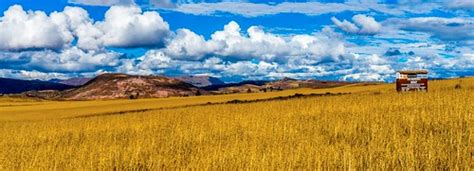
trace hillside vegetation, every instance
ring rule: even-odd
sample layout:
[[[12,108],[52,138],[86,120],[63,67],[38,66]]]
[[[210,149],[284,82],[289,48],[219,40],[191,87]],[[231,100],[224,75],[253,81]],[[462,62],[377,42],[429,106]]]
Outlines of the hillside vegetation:
[[[392,84],[370,85],[354,85],[325,89],[300,89],[277,92],[155,99],[86,101],[37,101],[29,99],[0,98],[0,170],[25,169],[154,169],[189,168],[215,169],[250,168],[258,169],[281,168],[321,169],[422,170],[469,170],[474,169],[473,112],[474,78],[454,80],[430,81],[430,92],[396,93]],[[250,100],[292,95],[296,93],[307,94],[328,92],[350,94],[331,96],[310,97],[237,104],[206,104],[236,100]]]

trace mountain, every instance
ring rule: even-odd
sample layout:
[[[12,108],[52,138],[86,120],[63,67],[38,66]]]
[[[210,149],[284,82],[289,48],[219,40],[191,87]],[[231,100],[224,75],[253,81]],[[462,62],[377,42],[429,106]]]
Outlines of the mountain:
[[[71,78],[69,79],[63,80],[59,79],[55,79],[49,80],[49,82],[53,82],[62,84],[66,85],[75,86],[81,86],[85,84],[93,78]]]
[[[6,78],[0,78],[0,93],[3,94],[9,94],[20,93],[28,91],[52,90],[64,90],[68,89],[75,88],[75,86],[67,85],[63,84],[44,81],[32,80],[22,80]]]
[[[211,85],[204,87],[202,87],[202,89],[211,91],[214,90],[218,90],[222,88],[235,87],[243,86],[246,85],[246,86],[251,85],[260,86],[264,85],[270,81],[258,80],[246,80],[248,81],[244,81],[237,83],[232,83],[216,85]]]
[[[61,97],[59,98],[66,99],[80,100],[89,99],[105,99],[128,98],[143,98],[179,96],[190,96],[198,94],[199,89],[192,85],[178,79],[159,76],[141,76],[121,74],[102,74],[91,80],[79,88],[62,92]],[[201,95],[203,92],[199,92]]]
[[[144,76],[121,74],[102,74],[92,79],[84,78],[77,78],[66,80],[52,80],[53,82],[39,81],[30,81],[0,78],[0,94],[11,93],[21,93],[26,96],[48,99],[83,100],[97,99],[138,98],[153,98],[177,96],[191,96],[207,94],[251,93],[256,92],[267,92],[298,88],[321,88],[334,87],[352,84],[349,82],[327,81],[313,80],[300,80],[289,78],[285,78],[275,81],[245,81],[238,83],[234,83],[226,84],[216,78],[205,76],[195,76],[175,78],[160,76]],[[54,82],[61,82],[66,84],[54,83]],[[70,86],[72,85],[83,85],[81,86]]]
[[[213,77],[209,76],[185,76],[181,77],[178,77],[176,78],[185,82],[193,85],[197,87],[203,87],[221,85],[225,85],[225,83],[218,78]]]

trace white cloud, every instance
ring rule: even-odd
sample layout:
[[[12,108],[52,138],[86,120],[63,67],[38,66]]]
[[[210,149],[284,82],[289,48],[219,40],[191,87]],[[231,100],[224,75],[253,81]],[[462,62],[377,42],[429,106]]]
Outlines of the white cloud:
[[[164,21],[158,13],[153,11],[142,12],[140,8],[136,6],[113,6],[106,12],[104,21],[100,21],[95,24],[104,34],[101,38],[105,46],[122,47],[132,47],[155,46],[159,46],[164,43],[164,39],[169,33],[169,27],[168,23]]]
[[[235,76],[252,77],[260,76],[261,77],[266,77],[268,73],[272,72],[276,70],[278,66],[278,64],[274,63],[269,63],[262,61],[258,63],[253,63],[249,61],[239,61],[237,62],[228,64],[225,69],[224,72],[227,74],[231,76]]]
[[[334,17],[331,18],[332,22],[337,26],[344,31],[351,33],[360,34],[375,34],[379,33],[382,27],[383,26],[379,23],[372,17],[364,15],[359,14],[352,17],[352,19],[355,24],[352,23],[346,20],[341,21]]]
[[[116,66],[120,63],[119,58],[122,55],[114,52],[100,51],[84,51],[76,47],[72,47],[70,48],[64,49],[59,52],[49,50],[41,51],[31,51],[17,52],[12,54],[11,56],[19,56],[23,59],[21,64],[15,64],[14,66],[10,66],[10,68],[15,69],[22,69],[24,70],[35,69],[39,71],[58,72],[89,72],[104,68],[105,67],[111,67]],[[5,61],[9,62],[9,59],[5,59]]]
[[[42,80],[61,79],[65,79],[69,78],[67,74],[51,72],[40,72],[35,70],[31,71],[25,70],[20,70],[4,69],[0,69],[0,77],[5,78],[23,79],[30,80]]]
[[[89,18],[89,14],[84,9],[77,7],[65,7],[64,11],[51,13],[50,16],[41,11],[24,11],[20,5],[14,5],[4,12],[4,16],[0,18],[0,50],[17,51],[32,49],[60,49],[68,47],[76,38],[78,47],[89,50],[99,50],[105,47],[141,47],[145,46],[154,47],[162,47],[166,38],[170,33],[169,26],[161,17],[158,12],[150,11],[142,12],[140,8],[136,6],[113,6],[106,12],[104,21],[99,21],[95,22]]]
[[[18,5],[15,5],[8,8],[8,10],[4,12],[4,16],[0,18],[0,50],[11,50],[15,51],[27,49],[41,49],[46,48],[55,49],[59,49],[63,47],[67,44],[72,41],[73,37],[66,31],[62,30],[60,25],[51,17],[47,16],[43,11],[24,11],[22,7]]]
[[[163,69],[168,68],[172,65],[174,61],[168,56],[161,51],[155,50],[150,50],[143,56],[137,59],[141,60],[141,61],[137,67],[141,69],[153,69],[151,70],[158,69]]]
[[[97,50],[103,48],[104,44],[101,38],[104,34],[104,32],[100,30],[94,25],[93,20],[89,18],[89,15],[87,11],[81,8],[77,7],[65,7],[63,12],[54,12],[50,15],[53,21],[57,23],[63,33],[71,36],[76,37],[77,42],[76,46],[83,49],[90,49]]]
[[[187,29],[178,29],[176,35],[167,45],[166,49],[166,53],[175,58],[180,59],[197,60],[202,59],[206,55],[214,51],[219,48],[217,42],[206,41],[203,36],[197,34]]]
[[[352,74],[349,74],[342,77],[342,80],[347,81],[384,81],[384,77],[377,73],[356,73]]]
[[[57,72],[85,72],[94,71],[103,67],[108,67],[118,65],[121,54],[105,50],[101,44],[99,38],[103,36],[103,32],[97,29],[94,25],[88,14],[84,9],[76,7],[65,7],[64,11],[60,12],[52,12],[48,17],[44,12],[38,11],[30,11],[26,12],[19,6],[11,6],[5,13],[0,22],[0,50],[7,50],[0,55],[0,61],[11,62],[16,63],[12,66],[5,66],[5,68],[28,70],[35,69],[40,71]],[[78,37],[77,46],[71,45],[75,37]],[[84,49],[96,49],[94,50],[82,50]]]
[[[338,20],[336,17],[332,17],[331,19],[333,23],[337,26],[342,30],[350,33],[358,33],[360,29],[354,24],[344,19],[343,21]]]
[[[168,23],[162,19],[158,12],[150,11],[143,12],[138,6],[113,6],[105,13],[105,17],[104,21],[98,21],[94,23],[90,20],[86,11],[80,8],[70,8],[66,7],[64,12],[69,19],[71,29],[78,39],[77,46],[84,49],[97,50],[106,47],[142,47],[146,46],[153,47],[158,47],[163,46],[165,39],[170,33],[169,27]]]
[[[381,24],[376,21],[373,17],[368,16],[359,14],[360,15],[357,15],[353,16],[353,20],[357,25],[361,27],[359,33],[366,34],[375,34],[379,32],[382,26]]]
[[[383,81],[394,76],[395,71],[392,65],[392,61],[387,60],[387,59],[375,54],[368,55],[364,54],[359,54],[353,53],[351,58],[347,61],[350,67],[350,72],[343,74],[341,79],[347,81],[357,81],[355,80],[364,81]]]
[[[226,60],[242,60],[257,59],[272,62],[284,62],[289,58],[309,58],[313,60],[318,61],[329,59],[337,60],[339,56],[344,55],[345,51],[344,42],[330,28],[325,28],[322,32],[309,35],[280,36],[265,32],[262,28],[256,26],[252,26],[247,29],[247,34],[242,34],[240,26],[236,22],[232,21],[225,25],[223,30],[213,33],[210,40],[206,40],[202,37],[186,29],[179,30],[176,36],[170,42],[164,51],[169,56],[175,59],[201,60],[208,56],[213,56],[220,57]]]
[[[224,65],[222,59],[214,57],[213,57],[206,59],[203,63],[203,68],[207,68],[211,70],[211,71],[215,70],[213,71],[221,71],[225,69],[225,63]]]

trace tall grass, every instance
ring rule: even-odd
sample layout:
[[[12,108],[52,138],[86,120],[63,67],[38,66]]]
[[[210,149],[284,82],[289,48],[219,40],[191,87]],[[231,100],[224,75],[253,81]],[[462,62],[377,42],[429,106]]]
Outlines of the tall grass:
[[[436,169],[471,170],[474,162],[473,117],[474,106],[472,102],[474,95],[474,80],[463,80],[461,89],[454,89],[454,82],[441,81],[432,83],[430,93],[406,93],[400,94],[390,91],[381,91],[337,96],[309,98],[242,104],[229,104],[169,109],[127,114],[82,118],[53,119],[30,121],[0,121],[0,170],[21,169],[168,169],[176,168],[225,169],[239,168],[268,169],[341,169],[402,170],[413,169],[432,170]]]

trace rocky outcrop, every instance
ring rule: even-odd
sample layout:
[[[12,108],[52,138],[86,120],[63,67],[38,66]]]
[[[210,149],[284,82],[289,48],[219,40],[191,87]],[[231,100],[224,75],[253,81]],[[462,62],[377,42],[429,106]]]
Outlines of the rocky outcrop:
[[[84,85],[76,89],[66,92],[60,96],[64,99],[80,100],[97,99],[105,99],[128,98],[132,99],[139,98],[153,98],[177,96],[193,96],[198,92],[198,88],[192,85],[177,79],[160,76],[140,76],[121,74],[102,74],[91,80]]]

